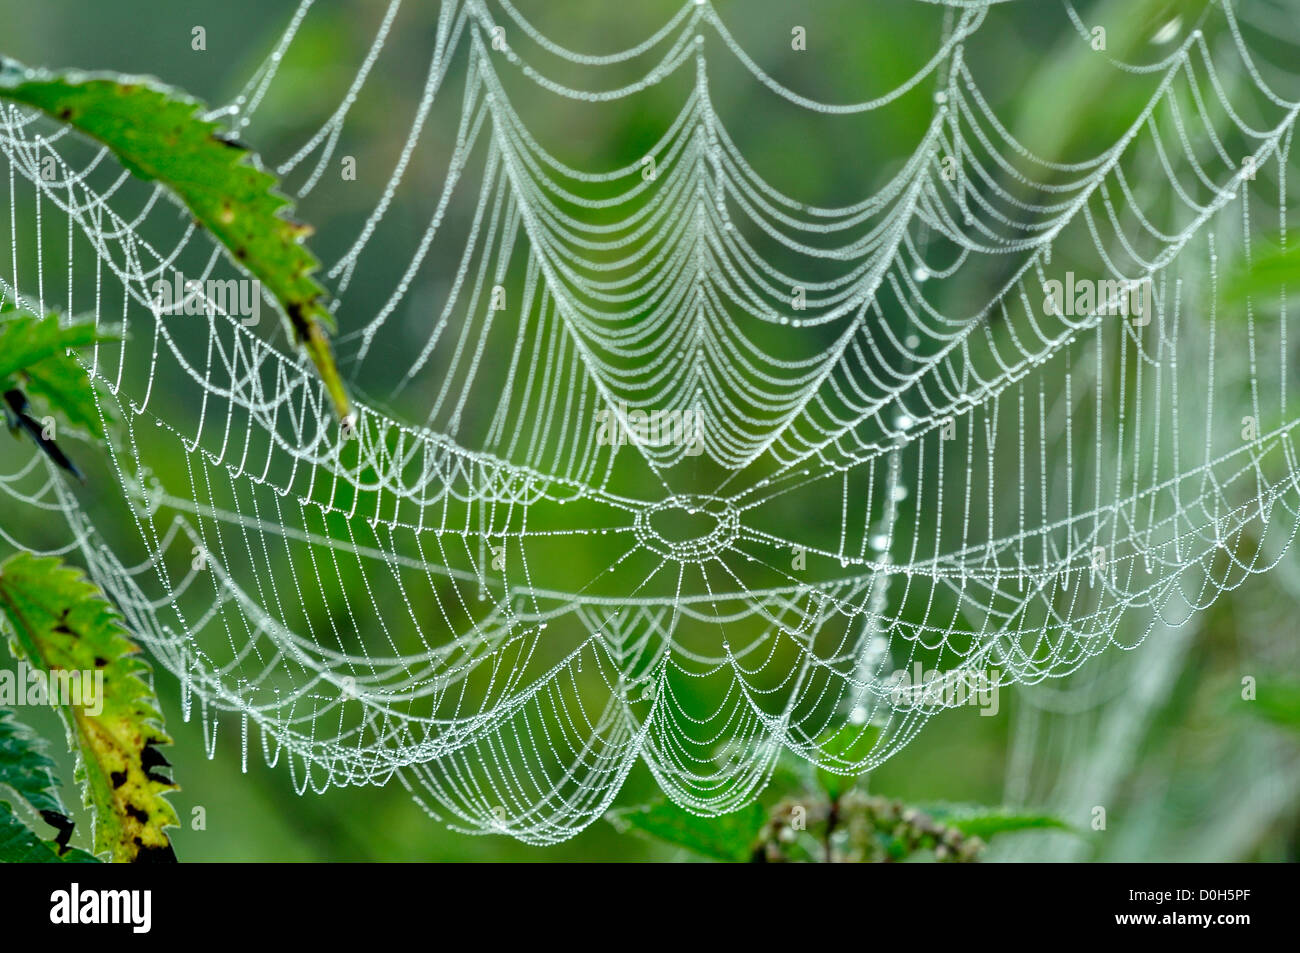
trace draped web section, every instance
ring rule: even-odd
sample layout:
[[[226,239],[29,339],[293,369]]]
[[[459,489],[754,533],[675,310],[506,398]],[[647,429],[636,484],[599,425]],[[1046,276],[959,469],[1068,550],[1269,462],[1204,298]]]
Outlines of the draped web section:
[[[301,790],[401,781],[432,816],[459,829],[553,843],[601,817],[634,767],[646,766],[673,802],[712,816],[752,801],[785,751],[844,774],[880,765],[982,676],[1008,687],[1068,674],[1103,652],[1133,648],[1154,625],[1178,625],[1286,550],[1296,531],[1297,465],[1285,294],[1231,299],[1232,277],[1262,241],[1285,244],[1293,76],[1251,55],[1252,35],[1300,36],[1283,6],[1218,4],[1167,42],[1154,65],[1108,67],[1144,93],[1112,144],[1080,162],[1038,157],[1015,138],[967,58],[995,17],[1046,16],[1011,4],[922,4],[935,26],[915,76],[859,104],[817,103],[764,72],[709,3],[688,2],[642,43],[612,55],[571,52],[504,0],[391,1],[334,112],[276,167],[309,220],[347,145],[381,135],[391,146],[350,189],[365,197],[351,236],[324,266],[340,328],[336,351],[358,397],[355,432],[341,431],[318,381],[269,320],[255,325],[200,289],[200,309],[158,308],[156,281],[240,278],[210,237],[108,156],[21,109],[6,108],[0,130],[10,208],[3,295],[127,328],[87,359],[117,428],[104,485],[88,494],[26,455],[0,482],[8,500],[67,520],[65,546],[110,593],[157,664],[180,680],[185,716],[240,733],[246,754],[284,763]],[[920,95],[932,119],[917,140],[898,143],[896,163],[845,205],[814,205],[772,183],[734,138],[747,119],[714,108],[710,75],[724,67],[748,85],[752,109],[795,108],[824,132],[798,145],[814,153],[847,121]],[[582,152],[547,116],[637,114],[646,95],[673,96],[676,111],[630,162],[575,162]],[[324,4],[303,0],[269,59],[222,116],[239,131],[250,125]],[[362,115],[366,94],[418,35],[428,67],[408,114]],[[1088,56],[1088,27],[1069,6],[1053,13]],[[899,691],[916,667],[940,674],[941,691]]]

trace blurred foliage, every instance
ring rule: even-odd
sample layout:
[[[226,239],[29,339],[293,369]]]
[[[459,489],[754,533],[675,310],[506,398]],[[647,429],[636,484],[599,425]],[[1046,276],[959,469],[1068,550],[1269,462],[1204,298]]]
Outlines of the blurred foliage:
[[[1246,709],[1261,718],[1300,734],[1300,683],[1268,680],[1257,687],[1254,703]]]

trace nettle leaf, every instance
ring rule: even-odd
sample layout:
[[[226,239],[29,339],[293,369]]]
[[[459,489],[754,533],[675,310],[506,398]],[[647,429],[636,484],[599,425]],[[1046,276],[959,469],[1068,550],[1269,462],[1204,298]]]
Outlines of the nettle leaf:
[[[0,383],[14,380],[23,372],[47,361],[66,358],[67,349],[86,346],[108,338],[90,322],[71,322],[63,326],[55,314],[40,318],[6,303],[0,306]]]
[[[69,352],[90,345],[119,339],[115,332],[97,327],[93,322],[81,320],[61,321],[57,314],[41,317],[6,306],[0,306],[0,389],[22,388],[29,395],[41,398],[50,409],[60,412],[68,422],[101,440],[105,437],[102,417],[94,399],[94,386],[86,370]]]
[[[58,832],[54,840],[44,840],[32,831],[7,801],[0,800],[0,863],[67,862],[96,862],[95,856],[67,845],[73,828],[58,794],[58,783],[53,762],[44,754],[44,743],[8,711],[0,709],[0,787],[8,787]]]
[[[664,802],[611,813],[608,819],[620,828],[630,828],[656,839],[711,859],[727,862],[745,862],[749,861],[767,818],[765,810],[755,802],[735,813],[713,817],[698,816],[670,802]]]
[[[68,423],[100,440],[105,438],[104,419],[95,400],[94,386],[87,372],[72,354],[72,350],[102,341],[113,340],[115,336],[86,321],[62,321],[54,314],[40,317],[15,309],[11,303],[0,304],[0,393],[11,430],[25,430],[39,448],[60,466],[81,478],[81,474],[40,422],[30,414],[29,398],[35,397],[44,408],[59,413]]]
[[[969,837],[976,837],[986,841],[999,834],[1028,830],[1057,830],[1078,833],[1073,827],[1059,818],[1048,814],[1024,813],[974,805],[960,805],[943,804],[927,806],[923,809],[936,821]]]
[[[189,210],[199,224],[210,231],[229,252],[236,264],[261,282],[280,304],[291,334],[315,366],[341,419],[350,415],[350,402],[333,358],[328,335],[335,323],[325,304],[329,294],[314,276],[320,263],[302,242],[312,229],[287,217],[292,201],[275,190],[277,178],[262,168],[257,156],[219,124],[203,117],[203,104],[184,93],[148,77],[31,70],[6,59],[0,66],[0,96],[42,111],[107,147],[128,170],[144,180],[158,182]]]
[[[93,385],[84,367],[73,358],[59,355],[27,368],[22,375],[25,382],[24,390],[29,397],[43,401],[47,407],[61,414],[68,423],[100,440],[105,439],[104,422],[93,394]]]
[[[42,813],[49,812],[66,813],[57,793],[58,783],[53,762],[44,753],[44,743],[38,738],[8,710],[0,709],[0,783],[10,788],[35,810]]]
[[[855,784],[859,775],[838,773],[834,769],[842,766],[845,771],[853,771],[851,765],[862,762],[878,742],[881,732],[879,727],[870,725],[859,726],[848,724],[824,736],[818,744],[826,760],[826,766],[819,765],[815,771],[818,784],[834,802]]]
[[[0,863],[99,863],[95,856],[77,848],[64,848],[61,853],[58,843],[41,840],[39,836],[24,824],[7,802],[0,800]]]
[[[70,745],[78,753],[77,778],[82,784],[86,803],[94,809],[94,846],[96,853],[108,853],[114,861],[175,860],[165,828],[180,823],[165,795],[177,786],[157,769],[168,766],[157,748],[172,741],[162,730],[156,699],[146,679],[150,670],[127,635],[115,608],[81,572],[52,557],[38,557],[24,551],[0,564],[0,608],[12,627],[16,652],[47,673],[82,673],[82,685],[102,679],[102,690],[93,703],[83,695],[83,704],[65,704],[59,708],[69,729]]]

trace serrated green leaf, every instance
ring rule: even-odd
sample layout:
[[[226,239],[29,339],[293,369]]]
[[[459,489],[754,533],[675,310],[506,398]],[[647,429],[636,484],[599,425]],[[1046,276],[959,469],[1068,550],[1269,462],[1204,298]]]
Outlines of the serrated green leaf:
[[[95,863],[99,861],[93,855],[76,848],[67,848],[61,855],[55,843],[43,840],[20,819],[8,802],[0,800],[0,863],[56,863],[60,862],[83,863]]]
[[[42,400],[48,408],[61,414],[67,422],[101,440],[105,437],[102,418],[94,399],[93,384],[84,368],[68,351],[116,338],[87,321],[63,322],[54,314],[39,318],[27,312],[0,308],[0,394],[16,386],[29,396]]]
[[[54,763],[44,754],[44,744],[8,710],[0,709],[0,784],[9,787],[38,812],[50,811],[66,813],[57,793],[58,786]]]
[[[288,218],[293,203],[275,190],[277,179],[262,168],[255,153],[231,137],[221,125],[203,117],[202,103],[149,77],[31,70],[9,60],[0,65],[0,97],[40,110],[110,149],[127,169],[142,179],[162,184],[225,247],[236,264],[257,279],[278,301],[293,337],[314,364],[341,420],[350,414],[350,403],[330,348],[327,331],[335,327],[326,303],[329,295],[315,277],[319,262],[303,243],[311,228]]]
[[[827,794],[832,801],[836,800],[855,784],[859,775],[838,773],[835,769],[840,768],[847,772],[854,771],[853,765],[860,763],[866,758],[880,738],[880,728],[868,724],[863,726],[845,725],[819,739],[818,745],[822,752],[824,765],[819,765],[815,771],[818,784]]]
[[[0,800],[0,863],[49,863],[58,862],[59,858],[54,845],[43,840],[21,820],[7,801]]]
[[[756,802],[734,813],[715,817],[698,816],[670,802],[664,802],[613,813],[609,819],[618,826],[629,827],[655,839],[689,850],[704,857],[726,862],[745,862],[749,860],[766,819],[766,812]]]
[[[26,369],[23,375],[25,382],[23,389],[29,397],[43,401],[46,406],[60,414],[66,422],[102,441],[106,436],[99,408],[94,399],[93,386],[84,368],[75,360],[69,357],[54,357]]]
[[[8,802],[0,800],[0,863],[59,862],[96,862],[94,856],[66,844],[73,828],[58,794],[58,783],[53,762],[44,754],[44,743],[9,711],[0,709],[0,785],[13,791],[46,821],[57,828],[60,835],[53,840],[44,840],[27,825]]]
[[[106,339],[91,322],[73,322],[63,325],[55,314],[40,318],[24,311],[5,308],[0,319],[0,380],[8,379],[51,358],[64,358],[68,349],[82,347]]]
[[[77,780],[82,781],[85,801],[94,809],[94,850],[108,853],[114,861],[174,859],[165,828],[179,824],[174,810],[164,795],[177,787],[155,769],[166,764],[155,748],[171,743],[164,731],[154,695],[145,679],[150,670],[126,634],[117,611],[82,573],[51,557],[38,557],[24,551],[0,564],[0,608],[11,626],[16,652],[47,673],[84,672],[83,683],[102,674],[102,691],[97,704],[63,705],[59,708],[68,727],[71,747],[78,752]]]

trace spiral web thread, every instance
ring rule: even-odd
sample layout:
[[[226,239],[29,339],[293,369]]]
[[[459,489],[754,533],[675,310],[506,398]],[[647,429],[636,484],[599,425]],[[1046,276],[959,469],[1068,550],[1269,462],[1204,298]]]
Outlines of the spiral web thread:
[[[110,459],[138,537],[106,540],[79,496],[35,455],[0,480],[9,502],[67,517],[67,545],[118,602],[138,639],[182,685],[185,717],[200,716],[213,750],[219,724],[238,725],[244,749],[286,763],[300,790],[401,780],[431,815],[459,829],[554,843],[606,812],[632,768],[644,764],[672,800],[704,815],[732,811],[754,797],[784,750],[838,772],[862,772],[897,752],[960,693],[899,698],[893,673],[920,664],[958,681],[995,670],[1000,685],[1035,684],[1185,621],[1225,590],[1283,558],[1296,531],[1295,405],[1290,402],[1286,297],[1223,305],[1231,264],[1250,261],[1257,230],[1285,238],[1295,76],[1250,52],[1249,36],[1300,37],[1285,6],[1217,4],[1171,39],[1165,59],[1142,68],[1113,63],[1152,91],[1122,136],[1086,162],[1035,157],[996,114],[965,55],[993,15],[1019,15],[1016,4],[935,2],[933,53],[906,83],[857,105],[817,103],[782,85],[744,52],[711,4],[689,2],[646,40],[617,54],[581,55],[540,32],[508,0],[447,0],[439,6],[391,0],[339,108],[277,170],[309,210],[396,35],[409,19],[433,38],[425,85],[351,247],[326,266],[341,330],[336,346],[360,396],[355,434],[342,433],[317,380],[289,346],[206,301],[206,318],[158,313],[150,289],[184,262],[200,280],[235,275],[214,242],[102,153],[21,109],[5,108],[0,133],[10,201],[3,296],[127,326],[126,341],[100,346],[88,362],[122,428]],[[750,165],[711,98],[710,69],[740,67],[760,104],[775,97],[826,127],[918,94],[934,101],[929,127],[880,188],[846,206],[815,206],[784,193]],[[525,95],[588,109],[630,108],[660,87],[682,91],[680,111],[641,160],[596,172],[568,164],[531,129],[545,118],[516,104]],[[1152,279],[1147,319],[1046,308],[1044,282],[1065,277],[1053,254],[1076,274],[1123,290]],[[303,0],[271,57],[222,115],[238,130],[250,124],[318,2]],[[409,252],[387,301],[349,303],[381,235],[403,227]],[[696,442],[601,438],[636,412],[695,414]],[[402,185],[440,154],[442,187],[423,197],[419,237],[400,219]],[[433,128],[435,108],[460,93],[458,128]],[[846,757],[823,740],[843,729],[865,740]],[[1088,43],[1086,21],[1068,4],[1063,15]]]

